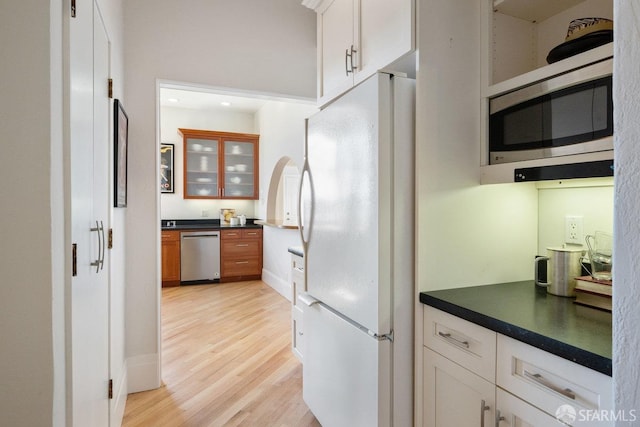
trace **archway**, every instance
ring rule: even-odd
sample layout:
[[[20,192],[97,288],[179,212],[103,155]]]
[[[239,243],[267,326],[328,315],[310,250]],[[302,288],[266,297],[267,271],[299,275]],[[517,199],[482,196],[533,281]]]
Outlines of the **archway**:
[[[300,175],[299,169],[295,163],[290,157],[284,155],[276,164],[272,172],[267,197],[267,222],[273,224],[288,226],[297,226],[297,198]]]

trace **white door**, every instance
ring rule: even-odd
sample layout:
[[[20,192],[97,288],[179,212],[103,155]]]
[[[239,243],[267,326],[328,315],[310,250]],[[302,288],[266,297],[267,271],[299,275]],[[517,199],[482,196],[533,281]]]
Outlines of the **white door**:
[[[109,343],[108,338],[108,274],[105,237],[107,228],[109,195],[108,166],[108,144],[109,100],[106,93],[109,59],[109,46],[97,6],[90,0],[79,0],[77,4],[77,16],[70,19],[70,118],[71,194],[71,237],[76,249],[75,273],[72,279],[70,296],[71,350],[71,395],[73,426],[107,426],[109,419],[108,386],[109,373],[108,360]]]

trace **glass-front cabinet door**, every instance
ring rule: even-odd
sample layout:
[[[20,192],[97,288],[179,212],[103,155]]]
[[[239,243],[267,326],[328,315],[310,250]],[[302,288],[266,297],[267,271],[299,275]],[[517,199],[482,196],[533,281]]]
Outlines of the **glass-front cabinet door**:
[[[256,143],[238,140],[224,140],[224,162],[225,166],[224,173],[224,198],[256,198],[255,183],[257,176],[254,169],[256,154],[255,155]]]
[[[187,129],[178,129],[183,138],[184,162],[184,179],[183,198],[188,199],[214,199],[218,198],[227,199],[258,199],[258,147],[259,135]]]
[[[205,139],[193,137],[185,137],[184,142],[184,198],[202,198],[219,197],[220,193],[219,180],[219,141],[215,139]]]

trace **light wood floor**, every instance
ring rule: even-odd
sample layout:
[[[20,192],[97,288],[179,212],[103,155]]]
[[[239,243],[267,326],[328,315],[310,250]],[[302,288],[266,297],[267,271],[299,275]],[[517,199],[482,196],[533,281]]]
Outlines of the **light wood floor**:
[[[261,281],[243,282],[163,288],[162,293],[162,372],[163,386],[155,390],[128,395],[123,424],[124,427],[147,426],[320,426],[302,399],[302,371],[300,363],[291,352],[290,331],[291,306],[288,301]]]

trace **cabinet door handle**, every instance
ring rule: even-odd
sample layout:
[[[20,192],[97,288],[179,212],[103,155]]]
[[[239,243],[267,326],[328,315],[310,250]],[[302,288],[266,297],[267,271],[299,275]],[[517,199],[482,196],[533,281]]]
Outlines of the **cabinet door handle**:
[[[575,400],[576,396],[572,390],[568,388],[563,389],[556,386],[546,379],[540,374],[536,373],[532,373],[524,369],[524,376],[539,384],[544,387],[562,395],[570,399]]]
[[[345,68],[346,76],[349,76],[350,71],[349,68],[349,51],[347,48],[345,51]]]
[[[499,425],[501,421],[505,421],[506,419],[503,415],[502,417],[500,410],[497,410],[496,413],[495,423],[495,427],[499,427]]]
[[[438,335],[442,337],[452,343],[458,346],[461,346],[469,349],[470,345],[468,341],[463,341],[459,340],[454,337],[449,333],[444,333],[440,331],[438,331]]]
[[[353,73],[356,68],[357,70],[357,66],[354,66],[354,63],[353,54],[358,52],[357,51],[352,44],[347,50],[346,48],[345,53],[345,66],[346,74],[348,77],[349,73]]]
[[[481,413],[480,411],[481,417],[481,421],[480,426],[483,427],[485,426],[485,412],[489,410],[490,410],[490,406],[486,405],[486,401],[485,400],[481,400]]]

